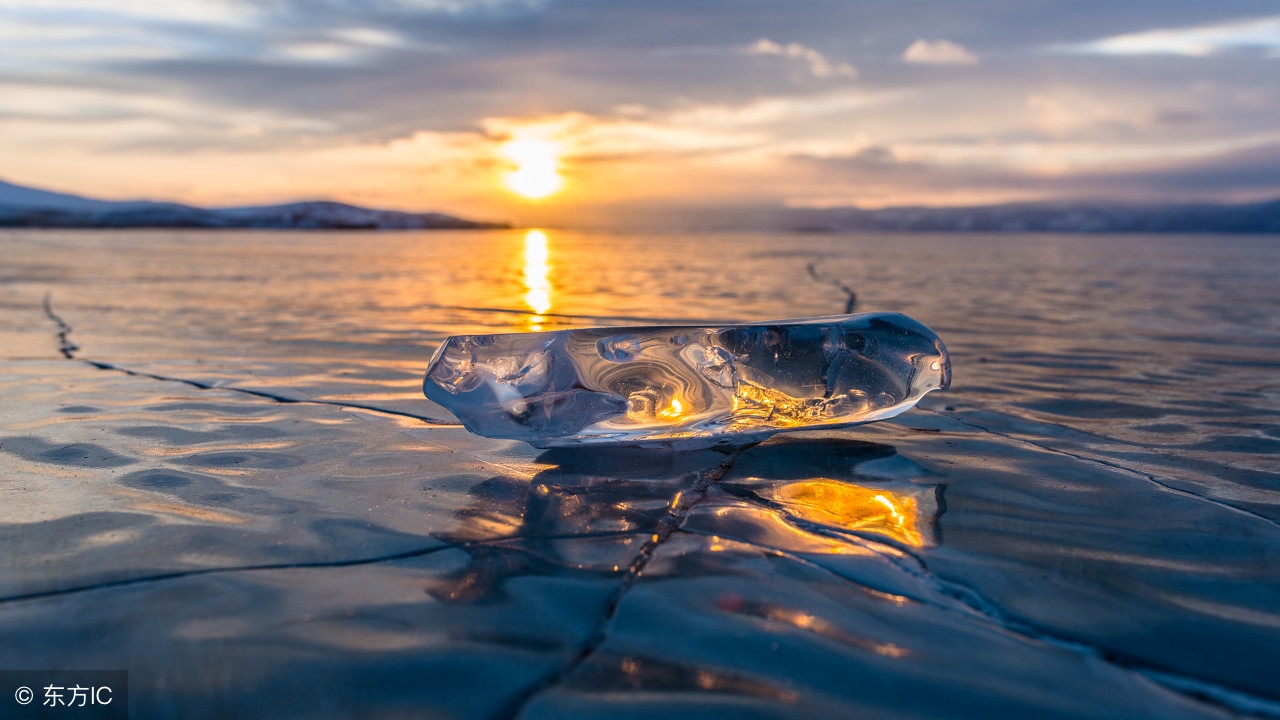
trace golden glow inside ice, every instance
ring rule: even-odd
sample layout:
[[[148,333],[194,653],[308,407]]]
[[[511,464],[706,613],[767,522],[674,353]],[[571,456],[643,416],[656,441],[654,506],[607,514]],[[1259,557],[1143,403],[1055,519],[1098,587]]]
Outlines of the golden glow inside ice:
[[[918,500],[910,494],[894,492],[884,488],[868,487],[821,478],[789,484],[775,490],[775,497],[791,512],[809,521],[887,536],[901,543],[916,547],[924,546],[927,518],[921,519]]]
[[[671,419],[680,417],[683,413],[683,406],[679,398],[673,397],[668,407],[658,412],[657,415],[664,418]]]
[[[546,318],[542,316],[552,308],[551,297],[552,288],[549,277],[550,270],[548,240],[544,231],[534,229],[527,232],[524,239],[524,284],[526,288],[525,302],[534,314],[529,320],[530,330],[539,331]]]
[[[542,199],[558,191],[563,186],[563,179],[559,172],[558,147],[553,143],[545,140],[521,139],[506,143],[503,147],[503,154],[516,165],[516,169],[508,174],[506,178],[507,187],[514,192],[529,199]]]
[[[627,418],[634,422],[647,425],[676,425],[687,419],[689,401],[674,393],[669,400],[664,398],[666,388],[648,388],[632,393],[627,400],[628,405]],[[671,437],[680,437],[683,435],[676,434]]]
[[[780,428],[797,427],[832,420],[835,416],[830,402],[811,403],[801,398],[795,398],[782,391],[740,379],[735,384],[735,393],[733,399],[733,410],[739,427],[749,427],[761,425]]]

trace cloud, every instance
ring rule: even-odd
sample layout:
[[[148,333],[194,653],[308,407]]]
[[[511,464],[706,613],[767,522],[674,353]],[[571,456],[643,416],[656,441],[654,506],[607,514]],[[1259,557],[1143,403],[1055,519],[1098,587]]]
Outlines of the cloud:
[[[602,159],[700,154],[731,151],[758,144],[764,140],[764,136],[754,132],[703,125],[693,122],[673,122],[672,118],[634,119],[615,119],[599,118],[579,113],[567,113],[561,115],[530,118],[488,118],[481,122],[486,135],[496,139],[537,140],[554,142],[569,159],[592,161]]]
[[[112,23],[121,20],[146,23],[185,23],[211,26],[249,26],[261,17],[260,10],[242,0],[167,0],[163,3],[149,0],[0,0],[0,22],[27,17],[38,19],[53,25],[69,22],[75,24],[103,22]]]
[[[510,220],[494,149],[507,137],[544,134],[562,146],[566,185],[556,202],[624,201],[653,198],[794,200],[849,197],[889,204],[956,200],[972,185],[997,200],[1033,187],[1045,193],[1089,190],[1069,178],[1113,178],[1097,192],[1110,194],[1124,182],[1148,188],[1156,175],[1222,158],[1221,182],[1199,184],[1206,196],[1274,187],[1264,168],[1240,172],[1237,185],[1225,183],[1232,167],[1274,137],[1280,105],[1280,75],[1262,55],[1280,52],[1271,19],[1254,20],[1259,1],[1134,0],[1083,10],[1069,3],[989,4],[977,23],[971,8],[938,0],[910,5],[822,0],[796,5],[718,0],[273,0],[0,0],[0,157],[13,179],[80,192],[221,203],[322,196],[389,206],[435,207]],[[1194,78],[1177,62],[1127,63],[1113,57],[1154,48],[1237,56],[1235,60],[1198,64]],[[959,73],[920,72],[917,63],[970,63]],[[190,166],[217,167],[207,180],[190,174]],[[920,40],[922,16],[934,29]]]
[[[817,158],[796,155],[776,173],[789,179],[794,191],[788,205],[825,207],[856,205],[867,207],[912,204],[978,204],[1025,200],[1077,199],[1159,203],[1204,201],[1208,197],[1224,202],[1247,202],[1272,198],[1280,194],[1280,143],[1272,142],[1229,152],[1170,161],[1158,161],[1086,168],[1074,173],[1046,173],[1015,166],[992,166],[955,164],[937,165],[876,148],[842,157]]]
[[[851,64],[840,62],[832,65],[823,54],[812,48],[796,43],[789,43],[784,45],[762,37],[746,49],[749,54],[762,55],[771,55],[802,59],[808,62],[811,74],[816,77],[823,78],[837,75],[849,78],[857,77],[857,70]]]
[[[814,96],[761,98],[741,105],[695,105],[665,112],[639,107],[627,108],[623,116],[595,116],[578,112],[534,117],[495,117],[482,120],[483,134],[494,141],[517,140],[540,140],[555,143],[569,164],[660,159],[665,163],[675,156],[717,162],[726,158],[778,158],[797,153],[820,155],[849,153],[866,145],[866,138],[840,124],[796,138],[788,129],[795,122],[848,116],[852,112],[894,100],[895,94],[843,91]]]
[[[1108,172],[1135,168],[1178,165],[1280,144],[1280,132],[1273,131],[1240,137],[1195,141],[1134,142],[1122,145],[1074,140],[1039,140],[1014,138],[1006,141],[989,141],[984,143],[935,141],[919,143],[903,142],[893,147],[895,156],[934,167],[955,166],[1002,168],[1043,175],[1069,175],[1084,172]]]
[[[943,39],[933,40],[917,39],[904,50],[902,58],[905,62],[919,64],[969,65],[976,64],[978,60],[977,56],[962,45]]]
[[[1262,49],[1271,57],[1280,56],[1280,15],[1255,19],[1174,29],[1158,29],[1112,36],[1084,43],[1056,46],[1059,51],[1106,55],[1176,55],[1200,57],[1208,56],[1231,50],[1248,49]]]
[[[474,12],[491,12],[509,10],[522,11],[539,9],[544,4],[539,0],[392,0],[393,4],[409,11],[423,11],[440,13],[459,14]]]

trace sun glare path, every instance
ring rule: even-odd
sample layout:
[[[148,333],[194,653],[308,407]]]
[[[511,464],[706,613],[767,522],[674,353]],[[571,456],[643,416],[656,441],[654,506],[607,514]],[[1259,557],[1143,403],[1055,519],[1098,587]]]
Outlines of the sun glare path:
[[[524,269],[524,283],[526,288],[525,301],[534,314],[528,319],[530,330],[541,331],[541,324],[547,319],[543,316],[552,306],[550,297],[552,288],[549,278],[549,253],[547,237],[543,231],[534,229],[527,232],[524,241],[525,264]]]
[[[506,184],[511,191],[530,199],[539,199],[544,198],[558,191],[563,186],[563,180],[558,171],[558,150],[556,145],[548,141],[538,140],[515,140],[506,144],[503,149],[504,154],[516,164],[517,169],[506,176]]]

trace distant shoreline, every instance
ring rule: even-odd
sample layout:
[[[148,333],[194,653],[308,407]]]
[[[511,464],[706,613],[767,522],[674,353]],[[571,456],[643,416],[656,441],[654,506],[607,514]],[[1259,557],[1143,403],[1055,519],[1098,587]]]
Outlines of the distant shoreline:
[[[409,213],[368,209],[332,202],[310,202],[267,207],[211,209],[161,203],[122,203],[123,207],[85,209],[0,207],[0,227],[32,228],[133,229],[147,228],[168,229],[281,229],[354,230],[507,229],[509,224],[474,221],[438,213]]]
[[[893,207],[873,210],[854,207],[814,208],[729,208],[690,210],[670,214],[670,221],[690,229],[721,232],[747,230],[804,233],[1055,233],[1078,234],[1164,234],[1187,233],[1238,234],[1280,234],[1280,200],[1234,205],[1200,203],[1188,204],[1141,205],[1098,202],[1047,202],[958,207]]]
[[[508,223],[477,221],[436,212],[418,213],[365,208],[331,201],[312,201],[263,206],[220,208],[205,208],[174,203],[146,201],[106,201],[26,187],[0,181],[0,227],[27,228],[139,229],[144,228],[189,229],[347,229],[351,230],[508,229]]]
[[[622,230],[648,232],[921,233],[1217,234],[1280,234],[1280,199],[1276,200],[1244,204],[1185,203],[1179,204],[1128,204],[1094,201],[1033,202],[961,207],[894,207],[869,210],[857,207],[801,208],[763,205],[684,207],[639,207],[593,208],[572,227],[585,230]],[[436,212],[420,213],[365,208],[336,202],[315,201],[253,207],[207,208],[153,201],[103,201],[19,186],[0,181],[0,228],[109,229],[452,230],[517,229],[517,224],[472,220]]]

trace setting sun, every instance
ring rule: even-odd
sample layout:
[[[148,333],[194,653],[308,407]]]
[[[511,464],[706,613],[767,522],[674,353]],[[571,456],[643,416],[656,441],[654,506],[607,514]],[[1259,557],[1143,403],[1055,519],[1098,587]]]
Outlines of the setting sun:
[[[542,140],[514,140],[503,146],[503,152],[518,168],[506,176],[506,184],[511,191],[530,199],[541,199],[558,191],[563,184],[563,179],[558,171],[558,148],[554,143]]]

